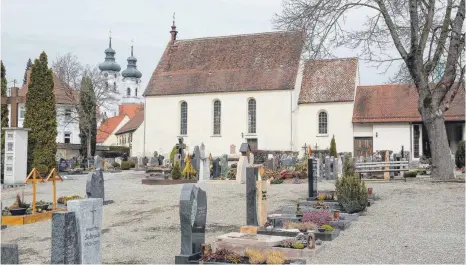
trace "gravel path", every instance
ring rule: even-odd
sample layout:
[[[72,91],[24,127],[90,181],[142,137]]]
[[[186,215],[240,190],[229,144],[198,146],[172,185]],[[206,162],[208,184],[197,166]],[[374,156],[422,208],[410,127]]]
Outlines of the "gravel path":
[[[463,183],[432,183],[426,179],[409,182],[374,183],[370,185],[381,199],[369,208],[367,216],[363,216],[335,240],[328,243],[326,247],[312,262],[321,263],[464,263],[465,248],[464,227],[465,188]],[[179,253],[180,245],[179,217],[178,208],[181,185],[161,186],[140,185],[141,173],[105,174],[106,199],[115,201],[104,207],[104,215],[102,237],[102,263],[173,263],[175,255]],[[213,242],[217,236],[228,232],[239,231],[239,227],[245,224],[246,215],[245,204],[245,184],[217,183],[200,183],[201,188],[206,190],[208,198],[208,208],[206,242]],[[46,221],[23,226],[11,226],[1,231],[2,243],[18,243],[20,250],[20,262],[25,263],[50,263],[51,221]],[[269,213],[299,200],[306,197],[307,184],[283,184],[269,186]],[[57,196],[76,194],[85,197],[86,176],[74,176],[57,185]],[[39,185],[37,199],[51,201],[51,183]],[[2,191],[2,202],[5,207],[13,202],[16,192],[20,192],[22,188]],[[333,182],[320,182],[318,187],[333,188]],[[27,202],[31,201],[31,187],[26,187],[25,194]]]

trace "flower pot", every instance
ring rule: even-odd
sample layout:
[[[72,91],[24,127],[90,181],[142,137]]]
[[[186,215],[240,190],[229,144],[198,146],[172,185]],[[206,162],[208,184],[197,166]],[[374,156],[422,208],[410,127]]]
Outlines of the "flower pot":
[[[373,191],[373,188],[368,188],[368,195],[372,195]]]
[[[326,231],[325,228],[318,228],[318,231],[322,233]]]
[[[41,209],[43,212],[43,210],[47,210],[49,206],[48,204],[43,204],[41,205],[36,205],[36,209]]]
[[[27,209],[25,208],[18,208],[16,209],[9,209],[10,212],[12,216],[16,216],[25,215],[25,213]]]

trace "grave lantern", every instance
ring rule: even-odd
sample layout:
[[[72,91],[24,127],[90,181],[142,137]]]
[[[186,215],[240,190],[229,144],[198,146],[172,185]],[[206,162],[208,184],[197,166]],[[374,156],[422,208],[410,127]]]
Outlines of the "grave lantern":
[[[250,155],[251,149],[249,144],[247,143],[242,143],[240,148],[240,152],[242,156],[246,156],[248,157],[248,161],[250,161]]]
[[[372,195],[373,191],[373,188],[368,188],[368,195]]]
[[[338,221],[340,217],[340,211],[338,210],[334,210],[333,215],[333,217],[334,221]]]

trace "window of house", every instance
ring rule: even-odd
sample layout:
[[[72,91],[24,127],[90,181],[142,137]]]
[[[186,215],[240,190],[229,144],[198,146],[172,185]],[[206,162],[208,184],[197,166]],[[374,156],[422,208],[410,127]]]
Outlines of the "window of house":
[[[180,125],[180,134],[183,135],[187,135],[187,109],[188,107],[186,102],[182,102],[180,106],[181,108]]]
[[[131,90],[128,86],[127,91],[127,95],[129,98],[131,91]]]
[[[65,132],[64,135],[64,143],[70,143],[71,141],[71,133],[67,132]]]
[[[64,112],[65,118],[66,120],[70,120],[71,118],[71,109],[67,108],[66,108]]]
[[[328,132],[328,120],[327,113],[324,111],[323,111],[319,113],[318,118],[318,124],[319,134],[327,134]]]
[[[130,134],[128,135],[129,141],[127,142],[132,143],[132,133],[128,133]]]
[[[248,133],[256,133],[256,100],[252,98],[253,99],[249,99],[248,104]]]
[[[135,97],[137,97],[137,92],[138,92],[137,88],[135,88]]]
[[[213,134],[216,135],[220,135],[221,133],[221,104],[220,100],[215,100],[214,103],[214,116],[213,125],[214,129]]]
[[[24,106],[20,106],[19,111],[19,117],[20,119],[24,119],[25,113],[25,108]]]
[[[413,145],[413,150],[414,148],[413,154],[414,158],[419,158],[419,148],[420,130],[420,126],[418,125],[413,125]]]

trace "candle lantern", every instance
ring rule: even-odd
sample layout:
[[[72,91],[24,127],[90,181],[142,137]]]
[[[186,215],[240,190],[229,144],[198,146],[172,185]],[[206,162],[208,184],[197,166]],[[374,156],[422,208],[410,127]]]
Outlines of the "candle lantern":
[[[372,195],[373,191],[373,188],[368,188],[368,195]]]
[[[340,211],[338,210],[334,210],[333,215],[334,220],[337,221],[339,220],[340,215]]]

